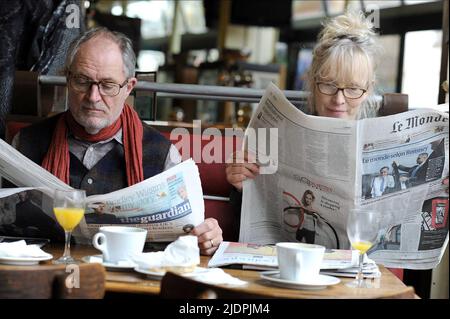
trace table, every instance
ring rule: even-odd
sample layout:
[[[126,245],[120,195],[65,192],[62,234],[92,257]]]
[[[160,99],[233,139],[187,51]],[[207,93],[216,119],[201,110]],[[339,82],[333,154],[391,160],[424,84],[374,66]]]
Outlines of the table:
[[[244,287],[238,287],[232,289],[240,289],[246,292],[262,295],[272,298],[320,299],[330,298],[335,299],[366,299],[391,298],[412,299],[417,298],[412,287],[408,287],[399,279],[384,267],[380,265],[381,278],[374,279],[374,284],[380,288],[366,289],[357,289],[346,287],[345,283],[354,279],[352,278],[340,278],[341,282],[336,285],[328,287],[322,290],[300,290],[284,288],[275,286],[260,278],[259,271],[235,269],[224,269],[228,274],[250,283]],[[106,292],[132,294],[144,294],[158,296],[160,289],[160,281],[149,279],[144,275],[133,271],[123,272],[111,271],[107,271],[106,276]],[[71,248],[72,256],[79,259],[85,256],[100,254],[93,246],[73,245]],[[62,245],[48,245],[43,248],[57,258],[62,255],[63,249]],[[201,256],[201,262],[200,266],[206,267],[210,257],[205,256]]]

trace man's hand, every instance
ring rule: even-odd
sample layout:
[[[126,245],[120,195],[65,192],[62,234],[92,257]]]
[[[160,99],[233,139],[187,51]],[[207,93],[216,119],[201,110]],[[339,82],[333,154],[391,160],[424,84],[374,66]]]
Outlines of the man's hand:
[[[208,218],[203,222],[195,227],[189,234],[197,236],[198,240],[198,245],[200,249],[200,253],[203,255],[212,255],[217,249],[219,245],[223,240],[222,234],[222,230],[219,225],[216,219],[212,218]]]
[[[259,165],[255,163],[255,156],[247,152],[234,152],[231,156],[227,161],[226,170],[226,175],[227,181],[237,189],[237,190],[242,191],[242,182],[248,178],[254,179],[259,173]]]

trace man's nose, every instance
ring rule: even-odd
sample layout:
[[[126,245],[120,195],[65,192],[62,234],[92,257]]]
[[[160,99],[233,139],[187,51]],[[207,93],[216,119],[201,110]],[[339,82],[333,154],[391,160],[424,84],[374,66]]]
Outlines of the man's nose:
[[[93,102],[97,102],[97,101],[101,100],[101,95],[99,91],[99,87],[98,84],[94,83],[93,82],[89,90],[89,100]]]

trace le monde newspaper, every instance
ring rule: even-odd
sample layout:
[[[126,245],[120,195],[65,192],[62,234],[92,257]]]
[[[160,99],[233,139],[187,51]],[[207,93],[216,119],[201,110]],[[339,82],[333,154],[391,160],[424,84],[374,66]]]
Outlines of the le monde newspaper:
[[[292,105],[275,85],[270,84],[252,116],[246,134],[247,150],[254,154],[260,164],[260,174],[254,179],[244,180],[240,233],[239,242],[266,245],[284,241],[303,242],[320,244],[332,249],[350,249],[350,244],[346,235],[347,213],[354,208],[373,208],[382,215],[377,241],[368,253],[369,258],[387,267],[417,269],[432,269],[439,263],[447,245],[449,233],[448,214],[448,194],[441,180],[449,174],[448,148],[449,142],[449,114],[428,109],[421,109],[390,116],[353,121],[307,115]]]
[[[364,207],[376,209],[382,215],[377,242],[367,253],[371,259],[388,267],[419,269],[432,269],[440,262],[448,241],[448,195],[441,180],[448,175],[449,114],[427,109],[421,109],[384,117],[354,121],[306,115],[289,102],[275,85],[270,84],[255,111],[246,132],[245,148],[256,155],[261,171],[255,179],[244,181],[240,234],[239,242],[268,245],[283,241],[305,242],[321,244],[331,249],[350,249],[345,229],[347,214],[352,208]],[[148,241],[172,241],[204,220],[204,205],[198,169],[194,161],[188,160],[172,168],[133,186],[109,194],[89,196],[85,218],[73,234],[78,241],[88,241],[100,226],[107,224],[131,225],[148,228]],[[53,189],[70,189],[70,187],[22,155],[0,139],[0,173],[5,178],[21,188],[0,189],[0,229],[9,229],[30,210],[18,208],[26,201],[39,208],[38,212],[54,219],[52,204]]]

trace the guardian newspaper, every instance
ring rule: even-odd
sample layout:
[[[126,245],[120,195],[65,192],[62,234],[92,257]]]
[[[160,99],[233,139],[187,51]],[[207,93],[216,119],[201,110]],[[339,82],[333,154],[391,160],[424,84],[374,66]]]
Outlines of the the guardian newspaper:
[[[204,220],[204,206],[203,195],[198,168],[194,161],[189,159],[153,177],[131,186],[108,194],[88,196],[85,215],[79,226],[72,233],[78,243],[88,243],[99,227],[106,225],[114,225],[133,226],[147,229],[147,241],[155,241],[166,242],[175,240],[179,236],[187,233]],[[25,187],[0,189],[0,227],[8,228],[14,221],[27,218],[29,226],[33,225],[38,228],[41,224],[43,229],[37,229],[35,233],[44,237],[49,236],[45,231],[53,231],[51,227],[42,221],[54,219],[52,195],[55,189],[70,189],[72,188],[47,171],[24,156],[5,142],[0,139],[0,174],[16,185]]]

